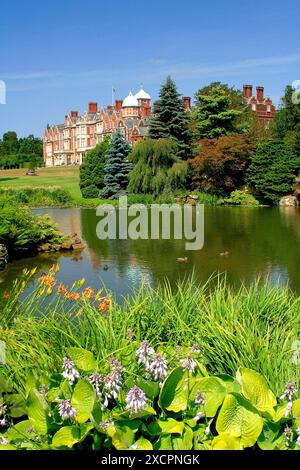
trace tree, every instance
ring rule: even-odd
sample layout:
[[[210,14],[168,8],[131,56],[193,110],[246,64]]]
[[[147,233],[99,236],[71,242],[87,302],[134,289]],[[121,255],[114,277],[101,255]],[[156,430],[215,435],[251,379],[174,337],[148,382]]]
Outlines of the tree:
[[[242,91],[233,87],[230,87],[226,84],[219,82],[213,82],[205,86],[198,90],[196,96],[196,100],[198,94],[210,96],[214,89],[221,89],[228,98],[229,98],[230,108],[240,111],[244,111],[247,107],[247,104]]]
[[[153,139],[159,139],[161,138],[173,140],[177,144],[178,154],[181,158],[188,158],[190,151],[189,116],[189,113],[184,111],[184,104],[180,94],[178,92],[175,82],[168,76],[165,83],[160,87],[159,100],[154,103],[153,115],[149,124],[149,136]]]
[[[10,131],[3,134],[3,139],[1,143],[1,154],[4,155],[13,155],[18,153],[19,149],[19,143],[17,135],[17,133],[13,131]]]
[[[97,144],[95,148],[88,152],[85,158],[83,163],[80,168],[80,187],[83,198],[95,198],[99,197],[100,191],[104,186],[104,169],[106,158],[106,153],[109,148],[109,139],[106,139],[101,142]]]
[[[30,134],[28,137],[22,138],[19,139],[19,149],[18,153],[21,154],[31,155],[43,157],[43,143],[41,139],[34,136],[34,135]]]
[[[129,184],[128,188],[131,193],[142,193],[158,195],[164,192],[174,190],[184,186],[187,178],[187,173],[188,167],[186,162],[181,160],[177,155],[177,145],[174,141],[167,139],[148,139],[136,144],[129,158],[134,165],[134,168],[129,176]]]
[[[112,137],[110,146],[106,154],[106,161],[104,167],[104,181],[105,187],[101,194],[102,197],[106,198],[115,199],[126,190],[128,183],[128,176],[133,166],[128,161],[128,156],[131,151],[131,147],[120,132],[118,132]]]
[[[259,191],[268,202],[277,203],[282,196],[289,194],[293,191],[293,187],[295,180],[295,175],[300,171],[300,158],[296,156],[292,149],[285,143],[278,141],[263,143],[258,145],[256,152],[253,156],[247,172],[247,181],[255,190]]]
[[[206,139],[200,140],[198,154],[190,161],[193,187],[201,190],[218,194],[227,194],[236,189],[240,188],[244,183],[244,174],[246,169],[249,164],[251,155],[254,153],[255,146],[246,134],[232,134],[227,136],[222,136],[217,139]]]
[[[300,157],[300,150],[299,146],[300,136],[300,107],[299,103],[295,99],[295,89],[291,85],[287,85],[284,95],[282,99],[282,106],[277,113],[275,119],[275,125],[276,133],[278,138],[284,140],[287,144],[291,146],[296,154]]]
[[[195,95],[196,103],[195,109],[191,112],[193,136],[195,140],[206,138],[212,139],[235,132],[241,132],[244,128],[237,123],[242,115],[242,97],[238,107],[238,99],[233,100],[234,93],[233,89],[228,89],[227,85],[222,85],[217,82],[199,90]]]

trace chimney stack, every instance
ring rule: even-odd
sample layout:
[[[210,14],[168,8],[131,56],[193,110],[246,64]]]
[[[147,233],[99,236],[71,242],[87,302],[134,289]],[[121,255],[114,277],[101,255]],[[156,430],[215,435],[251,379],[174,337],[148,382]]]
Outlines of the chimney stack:
[[[184,111],[189,111],[191,108],[191,97],[185,96],[183,97],[184,107]]]
[[[249,99],[252,97],[252,85],[246,84],[247,85],[243,85],[243,94],[244,98]]]
[[[115,107],[116,111],[121,111],[123,102],[123,100],[115,100]]]
[[[257,101],[259,102],[263,102],[264,98],[264,87],[260,86],[257,86],[256,89],[257,97]]]
[[[98,106],[96,102],[90,102],[89,105],[89,113],[97,113],[98,109]]]
[[[76,118],[78,118],[78,111],[71,111],[71,117]]]

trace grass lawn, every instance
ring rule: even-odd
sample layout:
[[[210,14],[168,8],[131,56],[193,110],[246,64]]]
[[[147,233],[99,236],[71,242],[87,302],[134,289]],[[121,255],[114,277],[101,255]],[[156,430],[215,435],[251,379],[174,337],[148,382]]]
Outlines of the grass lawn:
[[[56,167],[52,168],[42,168],[37,171],[37,176],[26,176],[26,169],[0,170],[0,188],[7,188],[18,189],[26,187],[41,187],[45,188],[56,187],[60,187],[68,191],[71,195],[75,204],[92,205],[97,205],[100,201],[100,199],[84,199],[82,198],[79,186],[79,167]]]

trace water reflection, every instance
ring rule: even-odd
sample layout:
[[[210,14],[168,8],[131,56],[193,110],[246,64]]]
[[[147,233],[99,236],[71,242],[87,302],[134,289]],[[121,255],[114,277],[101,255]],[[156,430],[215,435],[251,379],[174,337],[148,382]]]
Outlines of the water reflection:
[[[0,289],[7,288],[23,267],[32,267],[37,265],[41,270],[47,270],[50,265],[59,259],[60,265],[59,280],[70,286],[78,278],[85,277],[89,285],[96,289],[104,285],[121,295],[126,294],[133,287],[138,287],[141,281],[155,285],[167,278],[173,287],[182,279],[193,271],[198,282],[205,282],[215,271],[224,272],[231,283],[238,286],[242,281],[248,285],[259,275],[263,277],[268,275],[272,281],[280,280],[289,283],[292,289],[300,292],[300,282],[298,274],[300,239],[300,210],[293,208],[250,208],[206,207],[205,212],[205,240],[203,250],[185,252],[185,240],[99,240],[96,236],[96,226],[98,219],[93,209],[76,208],[72,209],[51,209],[35,211],[49,213],[65,233],[77,232],[84,240],[87,248],[79,254],[65,253],[44,254],[37,257],[20,260],[10,264],[8,268],[0,274]],[[188,256],[188,263],[177,263],[177,257]],[[219,254],[225,250],[229,251],[229,256],[223,257]]]

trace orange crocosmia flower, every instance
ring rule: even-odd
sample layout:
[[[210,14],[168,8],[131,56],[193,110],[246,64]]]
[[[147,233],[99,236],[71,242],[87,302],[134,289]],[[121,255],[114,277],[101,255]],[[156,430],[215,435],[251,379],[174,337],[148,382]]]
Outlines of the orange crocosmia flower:
[[[62,284],[61,283],[58,287],[58,292],[63,293],[63,294],[67,293],[67,291],[66,287]]]
[[[10,299],[11,296],[10,293],[6,292],[4,292],[4,298],[6,299]]]

